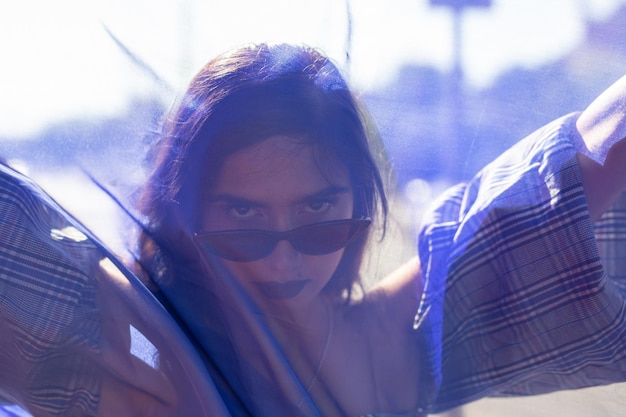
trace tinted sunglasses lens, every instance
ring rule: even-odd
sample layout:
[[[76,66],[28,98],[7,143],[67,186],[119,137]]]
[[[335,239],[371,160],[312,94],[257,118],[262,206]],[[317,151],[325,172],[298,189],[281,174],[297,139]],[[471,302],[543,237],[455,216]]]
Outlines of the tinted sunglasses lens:
[[[215,255],[228,260],[238,262],[248,262],[257,260],[265,257],[271,254],[277,243],[276,239],[269,234],[262,231],[235,231],[229,232],[225,232],[199,235],[197,239],[205,250]]]
[[[313,224],[286,232],[278,232],[259,230],[239,230],[202,233],[196,236],[196,239],[207,252],[230,261],[241,262],[249,262],[258,260],[268,256],[272,253],[279,241],[284,239],[289,241],[296,250],[306,255],[322,255],[334,252],[346,246],[356,239],[370,224],[370,219],[352,219]]]
[[[361,232],[365,230],[369,224],[369,220],[346,220],[348,221],[332,222],[302,227],[297,232],[292,235],[290,240],[295,249],[305,254],[312,255],[322,255],[334,252],[346,246],[359,236]]]

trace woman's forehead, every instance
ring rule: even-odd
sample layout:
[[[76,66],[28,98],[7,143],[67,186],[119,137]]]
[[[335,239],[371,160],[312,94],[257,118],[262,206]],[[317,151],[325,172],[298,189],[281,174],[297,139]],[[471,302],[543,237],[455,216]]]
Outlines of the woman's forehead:
[[[331,186],[351,188],[348,170],[338,158],[328,155],[317,155],[314,146],[300,139],[284,136],[273,136],[263,141],[243,149],[226,158],[219,173],[212,194],[231,193],[241,193],[246,195],[284,197],[284,194],[290,194],[295,198],[296,194],[304,195],[316,193]]]

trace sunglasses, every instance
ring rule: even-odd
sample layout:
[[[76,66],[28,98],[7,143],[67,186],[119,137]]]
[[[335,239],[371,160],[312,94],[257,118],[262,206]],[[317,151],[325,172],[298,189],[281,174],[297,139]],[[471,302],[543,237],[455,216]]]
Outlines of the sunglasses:
[[[329,254],[347,246],[366,230],[371,223],[371,218],[361,218],[330,221],[311,224],[287,231],[253,230],[255,229],[205,232],[196,233],[194,238],[200,245],[207,252],[230,261],[239,262],[252,262],[268,256],[273,252],[279,241],[286,240],[299,252],[306,255],[322,255]]]

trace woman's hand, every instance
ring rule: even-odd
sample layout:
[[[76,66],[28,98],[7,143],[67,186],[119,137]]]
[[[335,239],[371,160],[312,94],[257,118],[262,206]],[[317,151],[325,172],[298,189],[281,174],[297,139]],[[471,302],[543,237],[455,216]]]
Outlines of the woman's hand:
[[[99,281],[98,296],[102,317],[102,339],[100,356],[94,358],[102,371],[98,417],[174,417],[186,415],[219,417],[228,415],[221,398],[199,359],[195,355],[190,344],[186,343],[181,332],[175,331],[173,321],[165,312],[140,293],[106,258],[100,265],[102,273]]]
[[[102,332],[101,353],[97,359],[102,371],[98,417],[114,417],[175,416],[177,395],[176,389],[161,368],[160,359],[161,351],[151,342],[160,339],[157,330],[160,324],[147,325],[143,316],[147,313],[137,301],[131,303],[133,295],[132,288],[126,279],[115,267],[105,260],[99,264],[103,273],[100,278],[98,295],[100,302],[102,318]]]

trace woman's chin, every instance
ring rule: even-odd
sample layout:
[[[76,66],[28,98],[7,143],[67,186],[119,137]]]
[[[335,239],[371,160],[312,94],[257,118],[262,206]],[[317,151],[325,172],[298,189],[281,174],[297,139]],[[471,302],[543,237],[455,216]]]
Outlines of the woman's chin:
[[[273,281],[265,282],[255,282],[254,284],[261,295],[267,299],[278,301],[295,299],[304,289],[309,282],[307,279],[301,279],[297,280],[293,280],[284,282]]]

